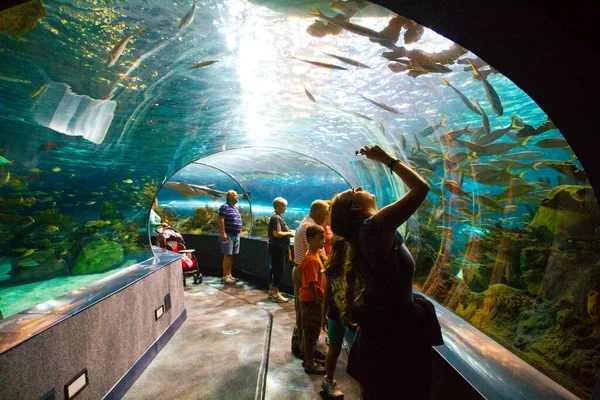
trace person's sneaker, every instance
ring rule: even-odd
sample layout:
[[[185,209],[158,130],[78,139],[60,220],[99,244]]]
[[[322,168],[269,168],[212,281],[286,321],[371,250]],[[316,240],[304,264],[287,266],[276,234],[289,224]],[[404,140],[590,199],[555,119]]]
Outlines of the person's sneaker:
[[[230,285],[235,285],[236,283],[236,281],[230,277],[225,277],[221,280],[223,284]]]
[[[344,395],[340,388],[335,379],[330,380],[325,376],[321,384],[321,386],[328,396],[332,398],[342,398]]]
[[[273,299],[273,294],[274,293],[270,292],[268,294],[268,299],[271,300]]]
[[[277,293],[277,294],[272,295],[271,299],[273,302],[280,303],[285,303],[289,301],[289,299],[281,295],[281,293]]]
[[[231,275],[229,275],[230,280],[232,280],[236,283],[240,282],[239,281],[239,279],[234,277]]]

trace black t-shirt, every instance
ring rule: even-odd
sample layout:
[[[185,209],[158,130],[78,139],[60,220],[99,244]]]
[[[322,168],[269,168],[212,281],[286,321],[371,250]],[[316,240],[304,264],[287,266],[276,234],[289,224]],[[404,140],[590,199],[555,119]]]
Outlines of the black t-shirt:
[[[270,218],[268,228],[269,245],[275,244],[284,247],[289,247],[290,243],[290,237],[282,237],[278,238],[274,237],[273,232],[278,230],[284,232],[290,231],[288,227],[284,220],[277,213],[273,213]]]

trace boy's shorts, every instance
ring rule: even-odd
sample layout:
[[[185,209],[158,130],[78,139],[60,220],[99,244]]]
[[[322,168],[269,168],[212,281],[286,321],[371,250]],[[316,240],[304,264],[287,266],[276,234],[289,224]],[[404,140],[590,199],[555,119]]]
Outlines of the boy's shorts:
[[[222,241],[219,235],[219,240],[221,247],[222,254],[227,255],[238,254],[240,245],[239,240],[239,236],[232,234],[227,234],[228,239],[226,241]]]
[[[348,345],[351,346],[355,339],[356,331],[351,329],[346,329],[339,321],[334,319],[328,318],[328,336],[329,344],[333,346],[337,345],[341,345],[345,335],[346,331],[348,332]]]
[[[322,307],[312,301],[308,302],[300,302],[301,310],[302,326],[304,338],[309,341],[316,344],[318,340],[321,328]]]

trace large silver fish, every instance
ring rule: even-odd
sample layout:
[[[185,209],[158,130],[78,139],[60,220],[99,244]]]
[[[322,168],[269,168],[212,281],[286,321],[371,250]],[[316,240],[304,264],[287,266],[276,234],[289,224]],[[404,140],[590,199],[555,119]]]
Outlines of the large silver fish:
[[[474,99],[476,105],[480,112],[480,114],[482,118],[482,125],[485,135],[491,134],[490,133],[490,123],[487,115],[476,99]]]
[[[389,42],[390,38],[378,32],[373,30],[350,22],[337,20],[334,18],[329,17],[323,14],[319,9],[315,7],[316,12],[310,14],[312,15],[325,20],[334,25],[353,33],[363,36],[367,37],[376,41],[380,41]]]
[[[441,127],[445,127],[446,116],[444,116],[441,121],[437,124],[436,125],[430,126],[424,129],[418,133],[417,134],[418,137],[425,137],[430,135],[434,132]]]
[[[497,93],[491,84],[487,80],[479,71],[476,66],[467,60],[474,72],[474,79],[482,81],[487,97],[491,104],[493,111],[499,116],[503,116],[503,107],[500,99]]]
[[[375,101],[366,97],[362,95],[360,95],[362,98],[379,107],[387,111],[398,115],[402,115],[402,113],[395,108],[386,104]]]
[[[110,67],[114,65],[124,50],[126,46],[133,36],[142,32],[150,26],[146,25],[124,36],[119,43],[115,46],[111,52],[107,61],[107,66]]]
[[[372,68],[367,65],[354,60],[349,58],[332,54],[324,52],[323,53],[329,56],[337,59],[340,61],[349,65],[355,66],[359,68],[364,68],[368,69]]]
[[[185,16],[181,19],[179,28],[180,30],[184,29],[191,24],[195,16],[196,8],[197,10],[197,5],[195,1],[194,2],[192,7]]]
[[[480,111],[462,92],[453,86],[447,81],[444,78],[440,77],[439,78],[444,84],[452,89],[459,97],[463,104],[473,112],[479,115],[480,115]]]

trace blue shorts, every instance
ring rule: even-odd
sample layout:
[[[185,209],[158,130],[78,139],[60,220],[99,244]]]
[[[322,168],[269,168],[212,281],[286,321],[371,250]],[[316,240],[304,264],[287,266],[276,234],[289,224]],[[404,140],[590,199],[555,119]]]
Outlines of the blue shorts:
[[[226,241],[222,241],[219,235],[219,241],[221,246],[221,250],[222,254],[227,255],[238,254],[240,245],[239,239],[239,235],[227,234],[228,239]]]
[[[329,344],[333,346],[339,345],[341,346],[346,331],[348,331],[348,345],[351,346],[354,341],[356,335],[356,331],[351,329],[346,329],[339,321],[329,318],[328,319],[328,336]]]

